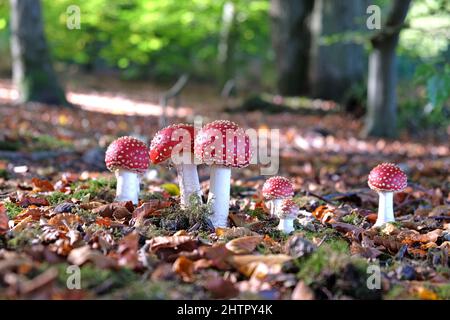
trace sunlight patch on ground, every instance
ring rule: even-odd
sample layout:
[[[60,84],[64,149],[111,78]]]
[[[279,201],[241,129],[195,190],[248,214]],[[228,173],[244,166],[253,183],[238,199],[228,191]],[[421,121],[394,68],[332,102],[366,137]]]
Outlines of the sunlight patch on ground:
[[[143,115],[160,116],[162,113],[162,108],[160,105],[149,102],[142,101],[131,99],[127,97],[105,92],[106,93],[93,92],[85,93],[69,91],[67,94],[68,101],[76,105],[79,105],[84,110],[107,113],[113,114],[136,115]],[[8,80],[1,79],[0,82],[0,103],[11,103],[18,98],[18,92]],[[181,117],[185,117],[192,114],[193,112],[191,108],[183,107],[176,108],[169,106],[167,108],[167,116],[172,117],[176,116]]]

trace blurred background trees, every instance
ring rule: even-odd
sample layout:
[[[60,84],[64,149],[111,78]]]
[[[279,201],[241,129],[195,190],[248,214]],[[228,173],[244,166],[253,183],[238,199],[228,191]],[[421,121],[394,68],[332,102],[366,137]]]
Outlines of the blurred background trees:
[[[450,3],[444,0],[417,0],[406,6],[407,0],[388,1],[378,0],[370,2],[381,7],[381,25],[397,31],[386,37],[386,29],[370,30],[366,27],[368,0],[196,0],[188,1],[166,0],[42,0],[44,28],[49,48],[57,70],[63,75],[69,70],[86,73],[114,72],[123,80],[139,80],[163,82],[172,82],[185,73],[189,74],[192,81],[214,83],[218,91],[231,78],[242,95],[260,94],[266,92],[335,100],[343,105],[357,106],[365,110],[368,105],[366,134],[381,136],[393,136],[397,124],[413,132],[422,127],[444,127],[449,124],[448,95],[450,88],[449,45]],[[0,0],[0,74],[6,77],[11,75],[10,38],[15,33],[11,23],[11,7],[8,0]],[[72,4],[81,8],[81,28],[69,30],[66,25],[68,17],[67,9]],[[34,54],[39,47],[44,48],[45,40],[36,33],[38,41],[26,51]],[[392,120],[392,128],[380,130],[387,119]],[[371,81],[383,85],[388,91],[379,86],[370,86]],[[369,76],[369,94],[367,100],[367,80]],[[355,108],[347,108],[348,113],[354,113]],[[49,77],[49,84],[56,82]]]

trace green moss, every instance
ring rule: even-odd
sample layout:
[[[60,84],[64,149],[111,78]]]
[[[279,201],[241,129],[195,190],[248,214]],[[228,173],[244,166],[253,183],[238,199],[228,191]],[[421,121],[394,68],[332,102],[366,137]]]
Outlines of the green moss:
[[[297,275],[298,278],[303,280],[308,284],[315,282],[324,271],[336,273],[342,268],[344,263],[348,262],[350,258],[348,255],[349,251],[348,244],[342,240],[337,240],[330,243],[324,243],[312,254],[306,259],[300,259],[295,262],[300,269]]]
[[[50,135],[44,134],[45,135],[40,135],[33,137],[32,146],[31,146],[33,150],[46,150],[67,149],[72,149],[74,145],[70,142],[56,138],[56,137]]]
[[[104,191],[109,191],[115,189],[116,183],[116,179],[110,179],[100,178],[100,179],[84,181],[75,183],[71,186],[72,194],[67,194],[57,191],[54,192],[47,197],[47,199],[51,205],[56,205],[63,202],[73,198],[78,200],[82,200],[87,197],[94,198]]]
[[[450,300],[450,284],[448,283],[446,284],[438,285],[434,286],[434,289],[439,297],[440,298],[446,300]]]
[[[13,219],[19,214],[23,211],[23,209],[15,204],[9,201],[8,201],[3,202],[3,203],[6,209],[9,219]]]
[[[7,170],[5,169],[0,169],[0,178],[7,179],[8,179],[9,175]]]
[[[71,197],[72,196],[58,191],[55,191],[46,197],[46,198],[51,205],[56,205],[60,203],[64,202],[70,199]]]
[[[37,239],[41,234],[42,232],[40,228],[39,227],[38,223],[32,223],[34,224],[29,224],[26,228],[20,231],[15,231],[14,234],[13,238],[9,239],[7,243],[8,248],[10,249],[19,250],[23,249],[23,248],[31,245],[33,241]]]
[[[210,205],[201,203],[201,200],[194,195],[189,199],[189,204],[184,208],[178,205],[167,208],[163,213],[163,217],[161,221],[162,225],[167,225],[176,226],[177,229],[187,229],[193,226],[198,223],[200,223],[202,227],[207,227],[207,220],[211,214],[211,209]]]
[[[404,299],[404,298],[409,296],[409,294],[404,286],[400,285],[393,285],[388,292],[384,294],[384,299],[389,300],[391,300]]]
[[[352,213],[343,217],[342,220],[343,222],[348,223],[354,225],[359,225],[363,220],[363,218],[361,216],[354,212],[355,213]]]

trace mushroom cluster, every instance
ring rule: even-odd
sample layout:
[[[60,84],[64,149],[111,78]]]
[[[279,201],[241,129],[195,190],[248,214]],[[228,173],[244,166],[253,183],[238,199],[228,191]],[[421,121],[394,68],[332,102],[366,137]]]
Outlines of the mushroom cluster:
[[[169,126],[159,131],[153,138],[149,149],[145,143],[133,137],[127,136],[121,137],[112,142],[106,150],[105,161],[107,168],[115,173],[117,180],[116,201],[130,201],[135,205],[139,203],[140,177],[148,168],[149,163],[158,164],[165,162],[169,162],[175,166],[180,187],[180,202],[181,206],[187,206],[191,197],[195,197],[201,202],[202,194],[197,169],[197,161],[210,166],[210,187],[207,201],[212,210],[212,222],[215,227],[227,227],[230,198],[230,181],[232,168],[243,168],[249,165],[251,157],[250,139],[243,129],[233,122],[224,120],[218,120],[207,124],[196,133],[193,126],[189,124],[178,124]],[[368,177],[368,186],[379,194],[379,202],[377,222],[373,225],[377,227],[386,223],[395,221],[393,206],[393,193],[403,191],[407,185],[407,176],[397,165],[390,163],[382,163],[372,169]],[[292,182],[284,177],[276,176],[267,179],[262,188],[262,194],[268,205],[271,216],[276,216],[280,219],[278,229],[286,233],[294,231],[294,220],[298,217],[300,210],[293,200],[294,192]]]

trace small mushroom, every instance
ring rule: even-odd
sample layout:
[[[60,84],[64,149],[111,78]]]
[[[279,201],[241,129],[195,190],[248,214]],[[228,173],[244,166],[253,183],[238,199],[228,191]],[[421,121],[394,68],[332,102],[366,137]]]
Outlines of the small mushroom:
[[[250,138],[245,132],[234,123],[226,120],[218,120],[205,125],[198,133],[195,139],[195,155],[204,163],[211,166],[210,179],[210,188],[208,196],[208,202],[211,206],[213,214],[211,220],[215,227],[226,227],[229,210],[231,168],[241,168],[245,167],[249,164],[251,156],[250,147]]]
[[[299,208],[295,202],[291,198],[287,198],[282,200],[281,199],[281,203],[277,209],[276,214],[280,220],[279,224],[277,229],[285,233],[290,233],[295,230],[293,224],[299,213]]]
[[[292,197],[294,194],[293,186],[290,180],[284,177],[279,176],[275,176],[268,179],[264,184],[262,190],[262,194],[264,198],[268,201],[268,208],[269,206],[271,216],[274,216],[282,200],[288,198]]]
[[[108,169],[115,173],[117,179],[116,196],[116,201],[132,201],[133,204],[137,204],[140,186],[140,174],[144,173],[148,168],[149,164],[149,158],[148,149],[145,143],[135,138],[129,136],[125,136],[119,138],[111,143],[107,149],[105,156],[105,162]]]
[[[393,193],[401,191],[405,189],[407,185],[407,176],[397,165],[390,163],[382,163],[371,170],[368,179],[368,184],[371,189],[377,191],[379,195],[379,203],[377,220],[374,226],[380,226],[386,223],[395,221],[393,209]]]
[[[158,164],[170,159],[176,168],[180,190],[180,202],[182,206],[188,205],[191,195],[197,195],[201,200],[201,191],[197,169],[197,166],[194,162],[193,156],[194,142],[194,127],[189,124],[175,124],[167,127],[159,131],[154,137],[151,142],[150,149],[150,159],[153,164]]]

